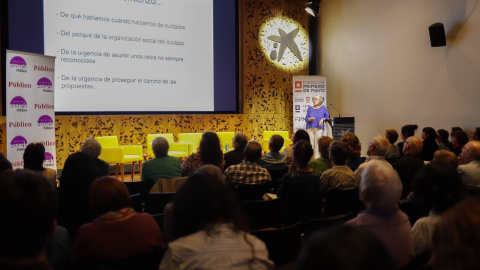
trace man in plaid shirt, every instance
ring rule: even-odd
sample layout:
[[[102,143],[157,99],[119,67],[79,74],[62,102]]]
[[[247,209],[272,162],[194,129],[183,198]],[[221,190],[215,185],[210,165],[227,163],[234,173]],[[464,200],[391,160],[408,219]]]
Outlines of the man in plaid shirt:
[[[263,184],[271,181],[271,177],[267,169],[261,167],[257,164],[261,158],[262,154],[262,147],[260,143],[255,141],[250,141],[246,146],[244,152],[245,156],[245,160],[240,164],[232,165],[227,168],[225,172],[226,178],[227,183],[232,184],[236,188],[240,184],[249,184],[254,185]]]

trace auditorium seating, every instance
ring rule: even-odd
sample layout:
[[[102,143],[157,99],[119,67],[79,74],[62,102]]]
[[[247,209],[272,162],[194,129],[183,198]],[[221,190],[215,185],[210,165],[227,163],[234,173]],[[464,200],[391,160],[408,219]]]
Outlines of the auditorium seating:
[[[159,214],[163,213],[164,211],[165,206],[170,202],[172,202],[175,194],[175,192],[170,192],[166,193],[150,193],[146,194],[144,212],[148,213],[152,215]]]
[[[187,178],[188,177],[179,177],[177,178],[159,178],[154,185],[150,190],[149,192],[154,192],[152,193],[159,192],[164,192],[162,193],[169,192],[176,192],[180,186]]]
[[[283,137],[285,141],[284,140],[284,145],[280,151],[281,153],[285,147],[291,145],[292,143],[291,139],[290,139],[288,131],[264,131],[263,134],[262,147],[264,152],[268,152],[269,147],[268,146],[269,141],[272,136],[273,135],[277,134]]]
[[[355,215],[359,212],[360,204],[358,192],[358,188],[354,189],[344,190],[339,190],[335,189],[331,190],[326,193],[324,204],[324,208],[323,212],[325,216],[333,216],[345,214],[351,212]]]
[[[181,158],[183,157],[187,157],[189,154],[189,144],[185,143],[174,142],[174,138],[172,133],[163,133],[159,134],[147,134],[147,158],[153,158],[154,154],[152,148],[152,143],[154,139],[158,137],[162,137],[166,139],[168,141],[170,148],[168,154],[168,155]]]
[[[281,228],[283,223],[283,198],[276,198],[278,199],[268,200],[269,201],[259,200],[243,201],[242,206],[246,219],[250,226],[250,229],[277,228]]]
[[[200,141],[203,133],[178,133],[178,142],[183,143],[187,143],[189,146],[188,154],[196,153],[199,146]]]
[[[141,166],[143,159],[143,149],[141,145],[119,145],[117,136],[100,136],[95,138],[100,144],[102,146],[102,150],[101,155],[98,157],[110,164],[114,164],[116,177],[118,178],[118,173],[119,167],[121,172],[121,179],[123,182],[124,178],[125,163],[132,163],[131,179],[133,180],[135,165],[138,161],[140,173],[141,175]]]
[[[324,217],[313,219],[308,220],[304,222],[304,228],[303,226],[305,240],[306,239],[312,234],[317,231],[321,230],[326,229],[332,226],[342,224],[351,219],[355,216],[354,215],[351,211],[349,213],[341,215],[334,216],[328,217]]]

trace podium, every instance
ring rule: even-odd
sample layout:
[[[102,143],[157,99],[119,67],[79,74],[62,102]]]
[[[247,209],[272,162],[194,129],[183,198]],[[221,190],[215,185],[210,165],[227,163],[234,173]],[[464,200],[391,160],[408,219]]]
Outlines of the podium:
[[[344,134],[349,133],[355,133],[355,121],[354,117],[336,117],[328,120],[328,122],[332,127],[333,139],[336,140],[340,140],[340,139]]]

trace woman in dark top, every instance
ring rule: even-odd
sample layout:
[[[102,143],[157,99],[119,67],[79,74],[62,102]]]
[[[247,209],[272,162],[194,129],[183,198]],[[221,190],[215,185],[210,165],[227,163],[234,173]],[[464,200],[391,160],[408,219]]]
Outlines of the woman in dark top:
[[[435,139],[436,139],[437,135],[436,130],[430,127],[425,127],[422,132],[421,137],[423,141],[423,147],[420,155],[423,161],[431,161],[433,158],[434,153],[439,149],[438,145]]]
[[[360,164],[364,163],[366,159],[365,157],[361,157],[361,144],[358,138],[355,134],[351,133],[346,133],[348,134],[344,134],[341,138],[340,141],[348,145],[348,147],[350,151],[350,153],[345,165],[346,165],[353,171],[354,171],[358,168]]]
[[[458,131],[454,131],[451,135],[452,145],[452,152],[453,152],[458,156],[462,151],[462,147],[466,144],[468,143],[469,139],[468,140],[468,135],[466,132],[457,130]]]

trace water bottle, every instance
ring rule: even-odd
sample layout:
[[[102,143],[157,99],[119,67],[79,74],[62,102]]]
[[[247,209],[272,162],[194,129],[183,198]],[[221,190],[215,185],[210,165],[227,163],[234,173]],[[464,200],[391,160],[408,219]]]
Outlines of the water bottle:
[[[225,152],[228,152],[229,148],[229,146],[228,142],[226,142],[225,147]]]

